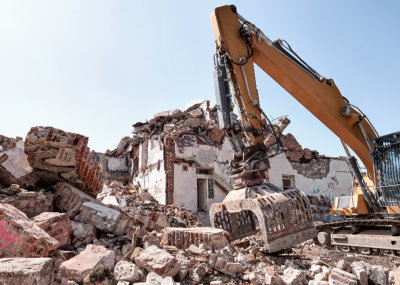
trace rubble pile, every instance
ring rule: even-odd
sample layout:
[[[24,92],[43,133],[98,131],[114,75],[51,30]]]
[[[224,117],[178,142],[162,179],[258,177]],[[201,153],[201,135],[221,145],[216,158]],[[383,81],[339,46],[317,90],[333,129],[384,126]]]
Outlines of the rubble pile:
[[[25,142],[25,151],[28,156],[28,160],[33,169],[33,173],[39,177],[38,185],[42,187],[48,187],[53,185],[59,181],[65,181],[75,186],[92,195],[96,195],[102,188],[103,180],[99,165],[98,165],[87,146],[88,138],[78,134],[65,132],[61,130],[50,127],[33,127],[27,134]]]
[[[119,143],[116,149],[112,150],[107,150],[106,153],[96,153],[104,179],[107,181],[116,181],[121,182],[126,184],[132,181],[132,176],[135,169],[133,145],[133,138],[127,137],[123,137]],[[137,157],[136,160],[137,163]]]
[[[30,188],[34,187],[37,182],[39,178],[32,173],[32,169],[27,160],[27,156],[24,152],[24,143],[22,138],[18,137],[14,139],[10,138],[0,135],[0,186],[7,187],[13,184],[18,184],[25,188]]]
[[[96,155],[89,152],[86,137],[47,127],[31,128],[25,142],[26,160],[30,168],[23,176],[38,177],[28,189],[22,185],[1,180],[0,197],[0,284],[73,285],[192,284],[314,284],[392,284],[400,278],[400,262],[394,256],[383,261],[380,256],[369,257],[354,253],[341,253],[327,248],[317,247],[310,241],[295,247],[292,252],[285,252],[279,255],[269,255],[263,252],[262,238],[259,234],[232,242],[228,233],[221,229],[202,227],[193,211],[173,205],[161,205],[147,190],[136,185],[108,178],[104,184]],[[5,139],[0,136],[3,153],[19,147],[20,158],[25,154],[22,140],[3,143]],[[173,114],[154,121],[153,131],[160,127],[159,122],[165,120],[163,127],[171,123],[170,119],[176,116],[176,125],[184,114]],[[119,152],[115,152],[116,158],[129,152],[128,139]],[[14,160],[15,164],[7,164],[5,169],[28,168]],[[211,140],[216,138],[211,131],[204,129]],[[16,182],[21,182],[18,177],[14,176]]]

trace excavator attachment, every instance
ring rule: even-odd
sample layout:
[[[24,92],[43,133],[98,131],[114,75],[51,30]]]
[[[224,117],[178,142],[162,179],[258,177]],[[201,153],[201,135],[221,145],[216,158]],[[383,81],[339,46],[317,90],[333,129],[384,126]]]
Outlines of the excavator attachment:
[[[247,187],[229,192],[223,202],[213,204],[210,209],[210,220],[213,227],[217,228],[221,228],[229,232],[232,240],[238,239],[255,234],[260,231],[264,241],[265,251],[271,253],[278,252],[284,249],[313,238],[316,236],[316,230],[313,225],[312,216],[308,200],[304,193],[294,187],[285,191],[270,184],[263,184],[261,185]]]

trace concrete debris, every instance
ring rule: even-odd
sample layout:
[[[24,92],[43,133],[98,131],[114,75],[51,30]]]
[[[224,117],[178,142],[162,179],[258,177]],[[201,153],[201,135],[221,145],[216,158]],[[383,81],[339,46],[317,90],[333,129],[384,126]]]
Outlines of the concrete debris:
[[[147,248],[141,252],[139,256],[135,258],[135,263],[141,268],[143,268],[150,272],[154,272],[164,277],[168,276],[172,277],[176,275],[181,267],[181,265],[176,258],[167,252],[153,245]]]
[[[331,248],[316,247],[310,240],[278,255],[266,255],[263,251],[263,241],[260,233],[234,240],[225,230],[201,226],[208,224],[209,204],[221,201],[231,189],[228,172],[229,161],[234,153],[229,140],[218,126],[215,109],[207,101],[195,105],[184,111],[174,110],[160,113],[148,122],[135,124],[132,138],[124,137],[115,150],[102,153],[90,152],[87,146],[88,138],[49,127],[36,127],[31,129],[24,142],[21,138],[12,139],[0,136],[0,284],[103,285],[162,284],[247,284],[311,284],[315,285],[336,284],[394,284],[400,280],[400,262],[396,257],[366,256],[356,253],[342,253]],[[301,148],[292,135],[282,135],[283,151],[278,158],[289,165],[287,174],[302,175],[302,179],[320,180],[326,182],[340,161],[321,156],[316,152]],[[314,215],[329,221],[331,197],[322,190],[317,196],[310,192],[308,197],[313,205]],[[270,179],[279,179],[282,183],[282,173],[270,172]],[[284,117],[276,125],[281,129],[289,122]],[[273,152],[274,146],[273,138],[267,138],[266,143]],[[201,190],[204,202],[200,203],[197,188]],[[275,162],[271,158],[271,169]]]
[[[147,275],[146,282],[145,281],[144,285],[178,285],[181,283],[176,283],[172,278],[168,276],[164,278],[161,276],[153,272],[151,272]]]
[[[71,225],[68,216],[64,213],[48,212],[44,212],[36,216],[32,219],[37,225],[60,243],[60,247],[63,247],[69,245],[71,241],[72,226]]]
[[[289,285],[299,285],[303,284],[305,279],[306,279],[306,272],[302,270],[295,269],[291,267],[289,267],[285,269],[283,273],[283,280]]]
[[[0,204],[0,258],[7,257],[46,257],[52,251],[59,247],[60,243],[39,227],[23,213],[11,205],[5,204]]]
[[[338,268],[334,268],[332,271],[332,272],[329,277],[329,284],[332,285],[357,285],[357,279],[356,275],[353,274],[346,271],[342,270]]]
[[[86,245],[92,243],[96,238],[96,229],[93,225],[75,222],[76,221],[70,221],[71,227],[72,227],[73,235],[72,243],[73,243],[75,248],[79,248],[82,245]]]
[[[48,187],[53,185],[60,181],[64,181],[76,186],[83,191],[95,196],[103,188],[103,179],[99,164],[98,164],[87,146],[88,138],[78,134],[65,132],[61,130],[50,127],[32,127],[26,136],[25,145],[25,151],[28,156],[28,160],[34,172],[40,179],[38,183],[44,187]]]
[[[138,281],[140,277],[139,272],[137,266],[133,263],[126,261],[120,260],[115,266],[114,271],[115,279],[118,281],[127,281],[134,282]]]
[[[225,231],[221,229],[212,228],[208,227],[194,228],[176,228],[172,227],[170,228],[166,228],[163,232],[162,241],[162,245],[172,245],[182,249],[186,249],[193,244],[198,246],[202,243],[205,243],[211,248],[219,249],[224,247],[230,243],[230,239],[229,234]]]
[[[13,206],[26,214],[30,218],[31,218],[43,212],[53,212],[53,205],[54,195],[52,192],[43,190],[36,192],[32,191],[28,191],[19,187],[17,184],[14,188],[7,188],[9,194],[7,196],[0,198],[0,203],[5,204],[9,204]]]
[[[190,254],[197,255],[206,255],[206,250],[204,249],[202,249],[193,244],[191,245],[190,245],[188,249],[187,248],[187,252]]]
[[[388,284],[389,276],[389,269],[385,267],[378,265],[372,265],[366,262],[362,261],[356,261],[352,263],[351,262],[352,271],[356,276],[360,276],[360,281],[361,279],[364,283],[365,276],[365,272],[367,272],[367,275],[368,283],[377,284],[381,284],[386,285]]]
[[[55,194],[55,205],[60,211],[66,212],[70,219],[73,219],[80,211],[81,206],[84,202],[101,203],[97,201],[97,200],[69,184],[64,182],[59,182],[54,186]]]
[[[121,140],[116,149],[112,151],[107,150],[105,154],[97,153],[99,157],[99,162],[101,169],[103,175],[106,180],[111,181],[116,181],[121,182],[126,184],[132,182],[133,159],[132,155],[133,145],[133,139],[129,137],[125,137],[121,139]]]
[[[53,262],[51,258],[0,258],[0,284],[8,284],[41,285],[45,285],[52,284],[54,279],[53,266]]]
[[[76,256],[62,263],[60,266],[61,277],[78,282],[82,282],[89,273],[98,265],[102,263],[110,269],[114,269],[115,258],[115,254],[112,250],[107,250],[104,246],[88,245],[85,250]]]
[[[345,271],[350,272],[351,272],[352,269],[350,264],[346,261],[344,259],[340,259],[342,260],[339,260],[336,266],[338,268]]]
[[[98,229],[106,232],[113,233],[119,235],[123,235],[127,233],[132,229],[134,222],[127,216],[119,211],[97,203],[88,202],[84,202],[80,208],[80,213],[74,217],[74,220],[81,223],[85,223],[94,225]]]
[[[4,187],[8,187],[13,184],[17,184],[22,186],[24,188],[34,188],[39,179],[37,176],[32,173],[32,169],[29,164],[27,155],[24,152],[24,143],[21,137],[17,137],[16,139],[10,138],[0,135],[0,184]]]

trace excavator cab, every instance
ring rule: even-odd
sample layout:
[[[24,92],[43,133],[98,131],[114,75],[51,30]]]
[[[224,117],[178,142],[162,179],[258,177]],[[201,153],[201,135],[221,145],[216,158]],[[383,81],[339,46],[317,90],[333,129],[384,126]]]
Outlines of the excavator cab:
[[[370,153],[373,160],[374,166],[379,183],[375,183],[378,191],[382,195],[377,199],[381,207],[389,207],[400,206],[400,131],[373,139],[372,142],[375,146],[374,150]]]

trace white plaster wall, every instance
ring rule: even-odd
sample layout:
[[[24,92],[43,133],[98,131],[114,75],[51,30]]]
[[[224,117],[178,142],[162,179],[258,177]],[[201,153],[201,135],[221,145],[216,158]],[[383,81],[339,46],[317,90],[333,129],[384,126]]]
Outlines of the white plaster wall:
[[[335,159],[331,159],[329,167],[329,172],[326,178],[316,179],[308,178],[302,175],[298,174],[296,170],[295,171],[283,152],[275,157],[270,158],[270,163],[271,167],[269,170],[270,182],[275,185],[282,188],[282,175],[294,175],[295,179],[295,187],[301,190],[307,195],[322,195],[330,199],[337,196],[348,195],[352,192],[352,177],[347,163],[343,160]],[[334,192],[327,184],[334,175],[340,183],[334,187]]]
[[[154,164],[164,159],[164,152],[163,147],[162,140],[161,140],[157,138],[150,138],[148,142],[148,151],[147,166],[153,165]]]
[[[213,169],[215,178],[224,184],[228,189],[230,185],[229,171],[228,167],[229,163],[233,156],[233,149],[230,141],[225,137],[222,144],[220,147],[206,145],[186,146],[179,149],[175,143],[175,149],[176,157],[180,159],[185,159],[195,161],[203,167],[208,167]]]
[[[148,165],[147,163],[148,155],[148,144],[149,140],[147,139],[146,139],[139,145],[138,154],[139,159],[138,163],[139,167],[139,171],[142,171],[146,169]]]
[[[182,165],[184,164],[174,164],[174,204],[180,206],[188,208],[195,212],[197,211],[197,179],[207,179],[207,188],[208,186],[208,179],[215,179],[214,175],[196,174],[196,167],[188,167],[188,171],[184,171]],[[207,191],[207,212],[210,208],[211,204],[216,203],[222,202],[226,195],[214,182],[214,199],[208,198],[208,188]]]
[[[107,159],[107,167],[109,171],[117,171],[126,172],[128,171],[128,167],[127,162],[125,157],[117,158],[111,157]]]
[[[215,203],[221,203],[223,201],[227,194],[214,183],[214,199],[208,199],[207,204],[207,210],[209,210],[212,204]]]
[[[204,113],[205,118],[207,121],[211,120],[211,115],[209,111],[207,109],[207,104],[209,101],[207,100],[203,102],[202,102],[200,106],[199,106],[203,111],[203,115]]]
[[[196,168],[188,166],[188,170],[184,172],[182,165],[174,164],[174,193],[173,197],[175,205],[185,207],[190,209],[193,211],[197,211],[197,179]]]
[[[231,160],[233,155],[233,151],[231,143],[228,139],[224,138],[223,144],[222,144],[221,148],[213,146],[207,145],[203,145],[185,146],[179,149],[176,143],[175,146],[175,153],[177,158],[195,160],[201,164],[205,166],[210,166],[214,161],[223,162]]]
[[[153,165],[144,171],[139,173],[133,180],[133,183],[136,184],[139,182],[142,188],[146,188],[149,192],[159,203],[166,204],[166,175],[164,167],[164,161],[160,161],[159,169],[158,167],[158,163]]]

